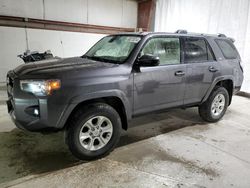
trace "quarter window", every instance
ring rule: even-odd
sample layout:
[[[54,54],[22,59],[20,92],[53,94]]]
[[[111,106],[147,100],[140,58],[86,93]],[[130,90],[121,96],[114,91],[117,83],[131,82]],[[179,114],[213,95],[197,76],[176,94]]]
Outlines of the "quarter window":
[[[236,49],[233,44],[229,41],[220,39],[217,39],[216,42],[221,50],[223,54],[226,59],[236,59],[238,57],[238,53]]]
[[[180,64],[180,43],[179,38],[166,38],[160,37],[162,38],[154,38],[149,40],[144,47],[141,52],[141,56],[147,54],[157,56],[160,58],[160,65],[175,64]]]
[[[215,60],[213,53],[210,47],[203,38],[187,38],[185,41],[185,62],[189,63],[202,62],[211,61]]]

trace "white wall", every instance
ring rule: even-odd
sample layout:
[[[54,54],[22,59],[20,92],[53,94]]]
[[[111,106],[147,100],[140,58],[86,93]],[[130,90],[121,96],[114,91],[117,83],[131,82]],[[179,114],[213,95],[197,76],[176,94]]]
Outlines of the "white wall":
[[[0,15],[17,16],[24,17],[39,18],[43,18],[43,0],[1,0],[0,3]]]
[[[2,82],[6,80],[6,75],[7,71],[22,63],[22,60],[17,58],[17,55],[23,53],[26,49],[25,30],[23,29],[15,28],[9,29],[11,28],[0,27],[0,58],[1,56],[0,63],[0,82]]]
[[[50,20],[51,20],[80,23],[89,24],[109,26],[135,28],[137,24],[137,2],[134,0],[0,0],[0,15],[16,16]]]
[[[244,65],[245,71],[245,79],[242,88],[243,91],[250,92],[250,22],[250,0],[188,0],[190,1],[182,0],[157,0],[155,22],[155,31],[161,31],[174,32],[179,29],[185,29],[191,32],[209,33],[214,34],[219,33],[223,33],[227,35],[236,39],[235,45],[236,45],[241,55]]]
[[[250,5],[249,7],[248,20],[246,33],[245,35],[245,39],[244,41],[245,45],[243,57],[244,67],[243,66],[245,74],[243,75],[245,76],[244,79],[242,90],[247,92],[250,93]]]
[[[101,34],[81,33],[73,32],[55,31],[43,30],[33,29],[29,29],[27,30],[29,49],[40,51],[45,51],[49,49],[50,49],[55,56],[63,57],[67,57],[78,56],[82,55],[93,45],[105,35]]]
[[[15,16],[42,19],[89,24],[109,26],[135,28],[137,24],[137,2],[134,0],[0,0],[0,15]],[[79,56],[83,54],[97,41],[105,35],[99,34],[81,33],[32,29],[26,29],[27,37],[24,28],[3,27],[0,26],[0,82],[4,82],[7,71],[23,63],[21,59],[17,58],[17,55],[22,53],[27,50],[27,46],[32,51],[37,51],[42,52],[46,50],[52,50],[53,55],[63,57]]]
[[[83,55],[89,48],[101,38],[106,35],[99,34],[81,33],[73,32],[55,31],[45,30],[31,29],[27,29],[27,39],[26,41],[25,29],[21,28],[5,27],[0,27],[0,58],[1,56],[0,65],[0,82],[4,82],[6,75],[7,71],[14,68],[24,62],[21,59],[17,57],[18,54],[22,54],[27,48],[27,44],[29,47],[29,49],[36,50],[41,52],[45,51],[49,49],[55,56],[64,57],[70,57]]]

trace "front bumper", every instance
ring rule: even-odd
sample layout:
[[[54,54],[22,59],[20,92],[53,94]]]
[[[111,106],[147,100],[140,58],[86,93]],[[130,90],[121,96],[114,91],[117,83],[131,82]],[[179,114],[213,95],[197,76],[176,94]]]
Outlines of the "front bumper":
[[[53,116],[48,116],[47,112],[47,108],[44,108],[44,105],[36,105],[36,103],[31,104],[29,100],[25,100],[21,102],[17,99],[9,99],[10,100],[6,101],[7,104],[8,112],[12,120],[18,128],[25,130],[32,131],[40,132],[41,131],[49,131],[49,130],[53,131],[57,130],[61,128],[58,124],[58,120],[60,116],[56,113],[50,114]],[[38,115],[34,114],[32,109],[36,109],[40,110]]]
[[[20,89],[19,85],[19,80],[9,76],[7,84],[8,100],[6,101],[9,114],[12,120],[18,128],[30,131],[34,131],[38,132],[45,131],[54,131],[59,130],[63,128],[66,121],[66,115],[65,113],[68,109],[66,104],[58,93],[53,93],[53,95],[44,97],[38,97],[30,93],[25,92]]]

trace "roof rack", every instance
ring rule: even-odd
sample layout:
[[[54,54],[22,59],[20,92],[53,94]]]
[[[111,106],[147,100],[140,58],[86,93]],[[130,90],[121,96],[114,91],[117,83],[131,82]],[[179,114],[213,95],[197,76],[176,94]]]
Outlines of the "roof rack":
[[[178,30],[174,33],[181,34],[187,34],[188,33],[187,30]]]
[[[214,36],[226,38],[227,36],[225,34],[219,33],[217,35],[215,34],[212,35],[212,34],[196,33],[192,33],[198,35],[199,35]],[[178,30],[174,33],[181,34],[188,34],[187,30],[182,30],[180,29]],[[191,32],[190,34],[192,34]]]
[[[226,37],[226,35],[221,33],[218,33],[218,37]]]

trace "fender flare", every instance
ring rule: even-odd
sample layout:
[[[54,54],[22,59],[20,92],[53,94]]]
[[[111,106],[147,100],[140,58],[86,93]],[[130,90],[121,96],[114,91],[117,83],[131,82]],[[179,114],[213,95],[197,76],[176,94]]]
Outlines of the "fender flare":
[[[233,84],[233,89],[234,87],[234,82],[235,84],[234,79],[235,78],[231,75],[224,75],[226,76],[222,76],[218,77],[215,79],[214,80],[207,91],[201,102],[202,103],[206,101],[210,95],[217,83],[224,80],[231,80]]]
[[[115,97],[119,98],[122,102],[124,106],[125,111],[127,120],[130,120],[132,117],[132,108],[131,104],[126,96],[122,91],[118,90],[107,90],[105,91],[100,91],[91,93],[87,93],[83,95],[77,96],[72,97],[69,103],[65,108],[61,114],[59,120],[56,125],[57,128],[63,128],[66,122],[70,115],[77,105],[85,101],[97,99],[107,97]]]

